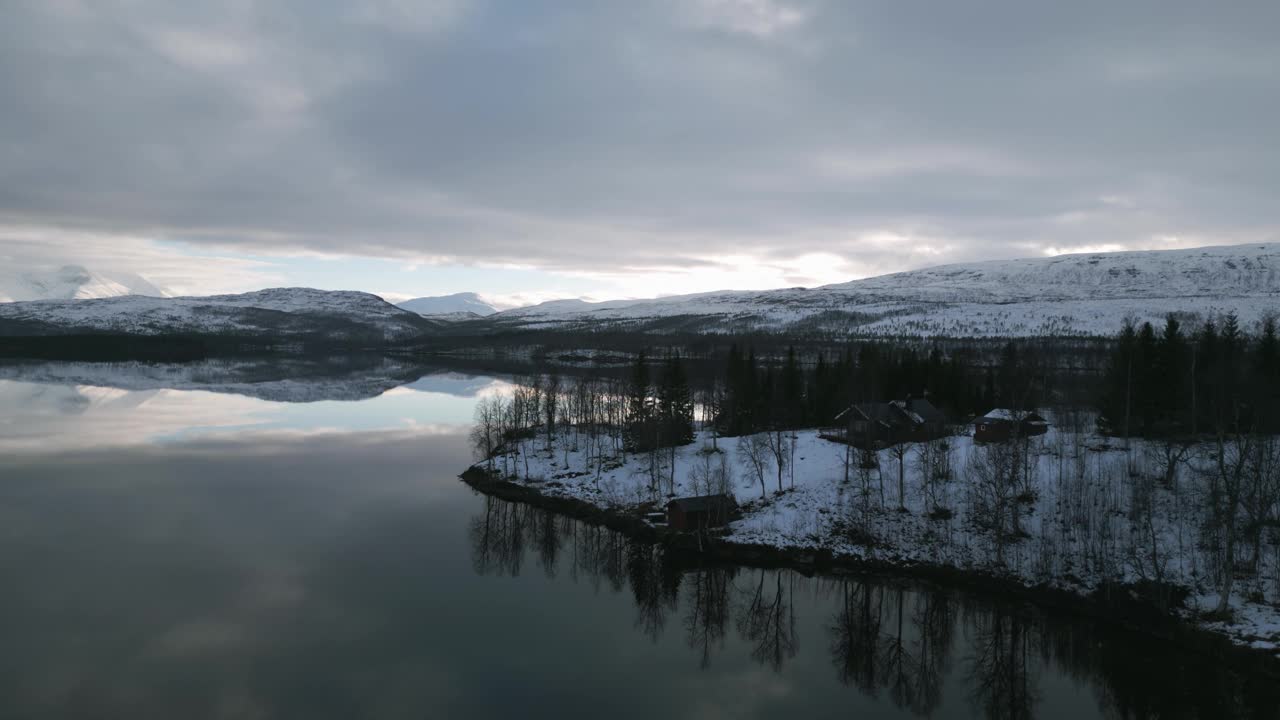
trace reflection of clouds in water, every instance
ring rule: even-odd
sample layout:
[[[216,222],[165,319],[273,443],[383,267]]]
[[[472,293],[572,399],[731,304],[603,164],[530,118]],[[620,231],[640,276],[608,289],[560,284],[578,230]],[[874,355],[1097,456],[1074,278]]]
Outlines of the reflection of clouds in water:
[[[186,658],[223,652],[241,652],[249,646],[253,636],[243,625],[228,621],[203,619],[182,623],[165,632],[152,643],[148,653],[166,658]]]
[[[23,579],[23,592],[0,596],[0,630],[7,637],[0,663],[17,671],[0,680],[5,709],[24,717],[69,717],[81,707],[94,708],[84,717],[327,717],[333,701],[358,702],[358,716],[395,717],[408,706],[419,716],[456,692],[444,659],[380,635],[386,627],[412,627],[418,608],[434,598],[427,574],[440,563],[387,564],[386,557],[419,557],[440,543],[440,520],[452,515],[429,514],[443,493],[452,498],[461,491],[452,473],[470,453],[454,427],[425,425],[421,429],[349,433],[330,430],[270,429],[196,438],[174,444],[92,448],[44,455],[0,455],[0,565]],[[383,593],[363,594],[362,582],[388,578],[416,597],[389,621]],[[449,468],[426,475],[424,467]]]
[[[239,396],[162,390],[130,391],[106,388],[40,385],[0,380],[0,429],[0,449],[9,452],[59,450],[106,446],[143,445],[165,435],[192,428],[211,428],[239,426],[261,423],[266,404]]]
[[[0,452],[38,452],[183,442],[216,435],[229,439],[272,433],[290,436],[357,433],[387,429],[434,435],[463,433],[471,419],[476,398],[509,391],[510,384],[487,378],[467,378],[470,396],[415,390],[391,391],[377,397],[355,401],[319,401],[302,404],[270,401],[241,395],[192,390],[153,389],[131,390],[104,387],[43,384],[0,380]]]

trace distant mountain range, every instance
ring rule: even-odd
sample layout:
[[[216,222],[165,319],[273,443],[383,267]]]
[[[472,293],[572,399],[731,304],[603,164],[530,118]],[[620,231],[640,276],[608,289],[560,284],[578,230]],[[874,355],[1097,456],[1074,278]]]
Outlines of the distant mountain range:
[[[1126,318],[1159,322],[1170,312],[1196,316],[1235,311],[1246,324],[1280,309],[1280,244],[1255,244],[1178,250],[1080,254],[938,266],[820,287],[738,292],[715,292],[639,301],[590,303],[560,301],[501,312],[487,319],[494,330],[574,329],[613,329],[637,332],[774,332],[808,335],[1011,337],[1106,335],[1115,333]]]
[[[1159,322],[1169,313],[1180,313],[1190,322],[1207,315],[1235,312],[1246,325],[1280,309],[1280,243],[1181,250],[1085,254],[940,266],[821,287],[744,292],[717,292],[638,301],[588,302],[565,300],[495,313],[472,293],[410,301],[396,306],[368,293],[282,288],[235,295],[171,298],[131,296],[96,299],[0,303],[0,336],[33,336],[89,333],[250,337],[281,342],[318,340],[352,344],[424,343],[441,336],[481,337],[511,331],[664,333],[779,333],[798,337],[1020,337],[1112,335],[1126,318]]]
[[[164,297],[169,293],[136,273],[93,271],[79,265],[67,265],[54,270],[44,271],[0,272],[0,302],[43,300],[89,299],[133,295]]]
[[[352,344],[382,344],[407,342],[425,335],[441,325],[395,306],[372,294],[349,291],[326,291],[307,288],[278,288],[240,294],[202,297],[155,298],[135,295],[85,300],[49,300],[0,304],[0,335],[32,336],[103,333],[150,336],[167,335],[239,337],[280,342],[322,341]]]
[[[453,319],[468,319],[472,316],[481,317],[491,315],[497,312],[496,308],[480,299],[476,293],[464,292],[450,295],[423,297],[397,303],[397,306],[425,317],[444,316]]]

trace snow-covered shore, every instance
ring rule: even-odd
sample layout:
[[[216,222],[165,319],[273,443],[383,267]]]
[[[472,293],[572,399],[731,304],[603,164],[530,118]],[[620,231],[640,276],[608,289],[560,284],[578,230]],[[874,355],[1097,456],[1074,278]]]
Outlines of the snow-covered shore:
[[[592,444],[571,429],[549,445],[542,436],[512,445],[493,459],[491,472],[547,498],[581,501],[602,510],[633,515],[666,502],[667,497],[705,494],[707,475],[728,469],[728,485],[743,511],[727,528],[720,542],[785,550],[822,550],[842,559],[903,567],[936,567],[1000,578],[1030,588],[1044,588],[1086,596],[1104,586],[1158,584],[1180,597],[1173,611],[1194,626],[1280,658],[1280,551],[1265,552],[1254,575],[1238,579],[1231,594],[1231,620],[1222,620],[1212,613],[1219,601],[1198,536],[1203,496],[1191,454],[1168,486],[1159,481],[1146,483],[1150,493],[1142,498],[1132,490],[1132,475],[1159,476],[1158,445],[1134,442],[1127,451],[1114,440],[1083,431],[1068,432],[1055,429],[1030,441],[1030,491],[1018,499],[1021,536],[1001,544],[979,515],[972,468],[986,448],[963,435],[947,439],[951,479],[925,489],[919,444],[901,458],[904,493],[899,507],[899,454],[888,448],[878,453],[879,470],[859,471],[856,461],[846,472],[846,445],[823,439],[815,429],[789,432],[790,467],[784,467],[780,492],[775,464],[765,469],[763,499],[759,474],[742,458],[743,438],[716,438],[708,431],[699,432],[695,441],[674,451],[674,467],[660,467],[660,489],[651,491],[652,460],[646,454],[604,459],[591,455]]]

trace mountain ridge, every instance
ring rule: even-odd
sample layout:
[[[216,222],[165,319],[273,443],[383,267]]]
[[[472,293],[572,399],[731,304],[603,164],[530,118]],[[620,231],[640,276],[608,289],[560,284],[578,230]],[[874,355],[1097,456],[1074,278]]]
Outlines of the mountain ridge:
[[[88,334],[232,336],[282,342],[306,341],[381,344],[421,342],[433,336],[482,336],[514,331],[596,332],[601,331],[657,334],[790,334],[799,339],[845,337],[1056,337],[1113,335],[1126,319],[1160,322],[1171,312],[1188,321],[1234,311],[1246,325],[1280,309],[1280,244],[1250,244],[1177,250],[1094,253],[942,265],[813,288],[709,292],[644,300],[591,303],[579,300],[559,300],[481,317],[467,311],[425,317],[366,292],[275,288],[234,295],[159,298],[136,295],[80,300],[41,300],[0,304],[0,335],[32,336]]]
[[[1188,314],[1235,312],[1248,322],[1260,319],[1280,297],[1280,243],[1250,244],[1185,249],[1089,253],[941,265],[816,287],[757,291],[725,291],[639,300],[580,304],[570,307],[550,303],[500,312],[488,320],[509,329],[602,327],[608,325],[673,332],[782,332],[859,333],[868,335],[979,336],[1098,335],[1114,333],[1126,317],[1157,321],[1170,312]]]
[[[240,336],[282,341],[318,340],[353,343],[389,343],[413,340],[437,326],[372,294],[356,291],[329,291],[295,287],[265,289],[242,294],[161,298],[134,295],[82,300],[42,300],[0,304],[0,334],[22,336],[111,333],[115,334],[153,336],[174,334]]]
[[[498,312],[497,308],[481,300],[478,294],[473,292],[463,292],[448,295],[420,297],[397,303],[397,307],[413,312],[425,317],[442,316],[461,316],[467,312],[482,317]]]

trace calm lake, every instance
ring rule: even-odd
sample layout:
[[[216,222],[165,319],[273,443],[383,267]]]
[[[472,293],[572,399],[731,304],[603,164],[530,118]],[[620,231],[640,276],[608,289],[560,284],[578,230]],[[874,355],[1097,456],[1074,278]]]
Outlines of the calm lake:
[[[225,367],[31,365],[4,368],[0,399],[0,718],[492,718],[525,717],[694,718],[818,717],[1275,718],[1280,708],[1280,688],[1270,679],[1224,669],[1204,658],[1088,621],[994,598],[888,578],[820,577],[733,567],[672,567],[654,550],[598,528],[478,495],[456,477],[473,460],[467,434],[476,398],[510,389],[504,380],[442,372],[419,378],[398,368],[385,387],[367,377],[264,378]]]

